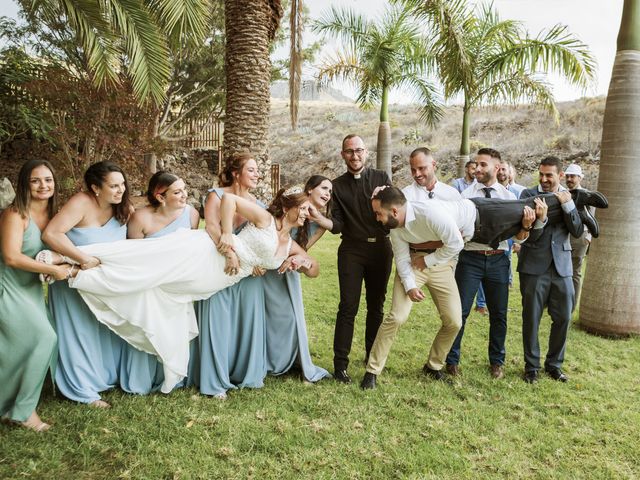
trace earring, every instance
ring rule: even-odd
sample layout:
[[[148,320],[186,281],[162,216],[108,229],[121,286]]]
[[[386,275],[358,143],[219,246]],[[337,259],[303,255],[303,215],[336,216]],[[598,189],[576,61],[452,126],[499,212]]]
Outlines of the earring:
[[[95,196],[98,197],[99,197],[99,192],[95,192]]]

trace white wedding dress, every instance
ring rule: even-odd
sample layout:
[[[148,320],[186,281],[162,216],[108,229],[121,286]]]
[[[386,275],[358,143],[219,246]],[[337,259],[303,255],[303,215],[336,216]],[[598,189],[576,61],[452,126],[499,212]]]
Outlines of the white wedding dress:
[[[76,277],[69,280],[70,286],[78,291],[98,320],[136,348],[157,356],[163,365],[165,379],[160,391],[167,393],[186,376],[189,357],[189,341],[199,334],[192,301],[206,298],[250,275],[256,266],[268,269],[278,268],[288,255],[291,245],[290,240],[284,256],[276,257],[278,241],[274,220],[268,228],[260,229],[249,223],[234,239],[234,249],[240,261],[239,273],[233,276],[224,274],[225,257],[219,253],[205,230],[179,230],[163,237],[139,240],[127,240],[79,247],[89,255],[99,258],[101,263],[98,267],[80,271]]]

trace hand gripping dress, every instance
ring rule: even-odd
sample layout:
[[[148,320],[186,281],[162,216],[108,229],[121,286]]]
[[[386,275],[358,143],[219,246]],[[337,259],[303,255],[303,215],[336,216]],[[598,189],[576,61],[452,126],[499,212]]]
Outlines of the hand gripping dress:
[[[283,256],[275,257],[279,244],[273,218],[271,224],[263,230],[249,223],[234,239],[234,248],[240,261],[239,273],[231,277],[224,273],[225,257],[219,253],[205,230],[181,230],[161,238],[132,240],[82,247],[85,252],[100,259],[102,265],[79,273],[69,284],[78,291],[98,320],[138,349],[156,355],[163,364],[164,380],[161,391],[168,394],[186,375],[189,359],[189,343],[198,333],[192,301],[204,299],[250,275],[255,266],[270,269],[277,268],[287,256],[291,241]]]

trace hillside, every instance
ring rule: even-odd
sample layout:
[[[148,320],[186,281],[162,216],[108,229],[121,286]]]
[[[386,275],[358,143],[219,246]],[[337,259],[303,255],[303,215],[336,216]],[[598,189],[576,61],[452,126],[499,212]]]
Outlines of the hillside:
[[[518,182],[527,185],[537,183],[537,162],[545,156],[553,154],[567,162],[576,161],[586,170],[585,187],[596,186],[605,97],[583,99],[559,104],[560,120],[558,124],[545,112],[530,106],[508,106],[478,109],[473,113],[471,129],[472,151],[486,145],[495,148],[515,164],[520,176]],[[299,129],[295,132],[291,131],[287,101],[272,99],[270,153],[272,161],[281,164],[282,184],[303,182],[310,174],[319,173],[332,178],[344,172],[344,165],[339,153],[341,140],[348,132],[362,135],[370,151],[370,162],[375,165],[375,151],[378,121],[378,111],[361,111],[356,105],[338,102],[301,102],[299,113]],[[415,107],[406,105],[392,105],[389,112],[392,130],[394,182],[403,185],[411,181],[407,165],[408,154],[417,146],[427,146],[435,151],[442,180],[452,178],[456,171],[455,157],[459,148],[462,113],[460,105],[447,108],[444,117],[432,130],[419,121],[419,115]]]

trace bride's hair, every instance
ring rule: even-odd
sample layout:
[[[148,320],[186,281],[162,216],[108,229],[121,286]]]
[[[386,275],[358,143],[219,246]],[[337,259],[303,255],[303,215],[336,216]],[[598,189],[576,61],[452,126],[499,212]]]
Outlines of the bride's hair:
[[[109,161],[100,161],[89,166],[84,175],[84,179],[88,194],[93,194],[92,185],[101,188],[108,174],[115,172],[122,174],[125,184],[125,190],[123,193],[121,203],[112,205],[113,214],[120,224],[123,225],[127,223],[132,209],[129,193],[129,185],[125,174],[121,167],[114,163]]]
[[[219,173],[219,183],[221,187],[227,187],[232,185],[234,181],[234,174],[240,174],[246,163],[250,160],[256,160],[252,154],[246,152],[244,153],[236,153],[229,156],[226,160],[224,169]]]
[[[304,203],[308,198],[308,196],[304,189],[300,187],[292,187],[288,188],[281,188],[276,195],[267,210],[276,218],[280,219],[285,215],[288,210],[298,207]],[[295,240],[305,250],[308,240],[307,229],[299,227]]]
[[[179,180],[179,177],[171,173],[164,171],[158,171],[150,178],[146,194],[148,202],[152,207],[157,208],[161,203],[155,198],[157,194],[164,194],[172,184]]]

